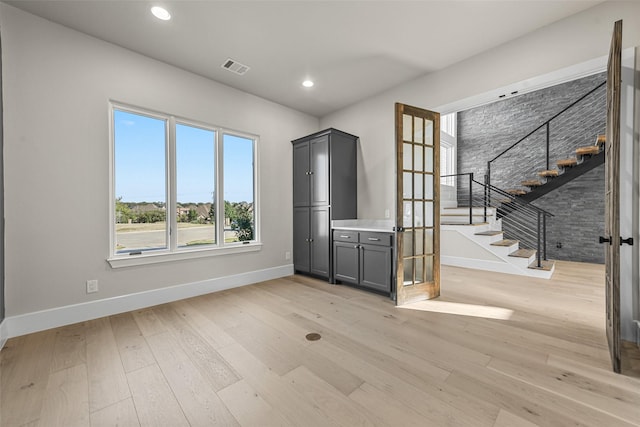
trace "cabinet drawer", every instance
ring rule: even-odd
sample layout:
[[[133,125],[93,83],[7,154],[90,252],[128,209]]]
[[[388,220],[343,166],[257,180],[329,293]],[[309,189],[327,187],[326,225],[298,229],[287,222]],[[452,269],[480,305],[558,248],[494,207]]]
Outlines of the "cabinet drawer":
[[[365,244],[377,245],[384,246],[393,246],[392,242],[393,234],[380,232],[360,232],[360,243]]]
[[[358,241],[358,232],[356,231],[351,231],[341,230],[337,229],[339,230],[334,230],[334,234],[333,235],[334,241],[349,242],[357,243]]]

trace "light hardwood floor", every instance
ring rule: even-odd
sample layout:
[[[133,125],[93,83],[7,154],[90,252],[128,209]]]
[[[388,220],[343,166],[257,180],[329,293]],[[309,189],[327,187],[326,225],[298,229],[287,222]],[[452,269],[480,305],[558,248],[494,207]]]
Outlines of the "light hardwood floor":
[[[598,265],[558,262],[554,278],[548,281],[443,266],[441,299],[397,309],[388,298],[300,276],[289,277],[10,339],[1,353],[0,425],[7,426],[319,426],[596,426],[600,427],[640,425],[640,360],[630,352],[624,367],[630,377],[611,373],[604,333],[603,267]],[[322,335],[319,341],[307,341],[304,336],[313,331]]]

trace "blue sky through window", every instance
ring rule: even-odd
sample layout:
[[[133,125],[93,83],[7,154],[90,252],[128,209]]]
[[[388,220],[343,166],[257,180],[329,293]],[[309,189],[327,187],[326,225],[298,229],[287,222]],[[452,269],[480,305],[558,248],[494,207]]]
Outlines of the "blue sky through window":
[[[165,133],[166,121],[142,115],[114,109],[115,161],[115,198],[122,198],[122,202],[166,202],[165,189]],[[201,202],[212,202],[215,185],[215,131],[180,124],[176,124],[176,163],[178,203]],[[233,202],[253,202],[253,140],[233,135],[224,135],[223,143],[224,153],[224,199]]]
[[[202,202],[213,202],[215,186],[215,132],[213,131],[180,124],[176,124],[176,163],[177,185],[177,203]]]
[[[233,135],[224,134],[223,139],[224,167],[224,200],[232,202],[253,202],[253,140]]]
[[[158,119],[117,110],[114,110],[115,135],[115,196],[125,202],[166,202],[165,189],[165,121]]]

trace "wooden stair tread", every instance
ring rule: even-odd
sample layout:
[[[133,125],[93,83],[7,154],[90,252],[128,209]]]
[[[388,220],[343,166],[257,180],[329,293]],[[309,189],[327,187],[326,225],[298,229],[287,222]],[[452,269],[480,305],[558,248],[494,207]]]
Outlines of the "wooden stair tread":
[[[537,175],[541,177],[555,177],[559,176],[559,171],[556,169],[552,169],[554,170],[547,170],[538,172]]]
[[[505,247],[512,246],[518,243],[518,241],[516,240],[504,239],[499,241],[491,243],[490,245],[495,246],[500,246]]]
[[[566,159],[558,160],[556,163],[558,167],[572,167],[577,165],[577,159],[573,158],[568,158],[570,159]]]
[[[606,143],[606,136],[604,135],[598,135],[596,141],[596,145],[600,146]]]
[[[505,198],[501,199],[499,199],[496,201],[503,204],[512,203],[515,201],[513,199]]]
[[[519,189],[510,189],[505,191],[508,193],[514,195],[525,195],[526,193],[526,191]]]
[[[471,224],[467,223],[458,223],[452,222],[454,223],[448,222],[450,223],[445,222],[441,222],[440,225],[445,225],[464,226],[477,226],[488,225],[488,223],[486,222],[475,223]]]
[[[469,206],[458,206],[456,207],[446,207],[442,208],[443,210],[452,209],[450,210],[457,209],[469,209]],[[478,206],[472,206],[473,209],[482,209],[485,207],[481,205]],[[487,209],[490,209],[492,207],[487,207]]]
[[[445,216],[448,217],[469,217],[469,213],[468,212],[464,213],[442,213],[441,211],[441,217]],[[471,215],[474,216],[482,216],[485,214],[482,212],[475,212]],[[487,214],[488,215],[490,215],[489,210]]]
[[[553,261],[541,261],[541,267],[537,267],[537,261],[534,261],[533,263],[528,266],[528,268],[532,269],[548,271],[552,271],[551,270],[555,264],[555,262]]]
[[[500,231],[491,230],[487,231],[475,233],[475,235],[486,236],[493,236],[501,234],[503,234],[503,231]]]
[[[598,154],[600,151],[600,147],[597,145],[594,145],[590,146],[580,147],[576,149],[576,154],[579,155],[591,155]]]
[[[540,181],[536,180],[525,180],[527,181],[522,181],[521,184],[522,186],[531,187],[536,187],[541,186],[544,184]]]
[[[530,257],[536,253],[536,250],[530,249],[519,249],[509,254],[508,256],[513,257],[525,258],[529,258]]]

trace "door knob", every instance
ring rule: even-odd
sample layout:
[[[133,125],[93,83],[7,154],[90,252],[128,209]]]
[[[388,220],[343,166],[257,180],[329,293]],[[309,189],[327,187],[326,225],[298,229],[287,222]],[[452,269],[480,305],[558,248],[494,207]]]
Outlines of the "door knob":
[[[607,242],[608,242],[610,246],[612,244],[612,240],[611,237],[607,238],[603,237],[604,236],[599,236],[599,243],[601,244]]]
[[[631,246],[633,246],[634,242],[633,236],[626,239],[622,239],[622,237],[620,237],[620,245],[624,244],[623,243],[627,244]]]

